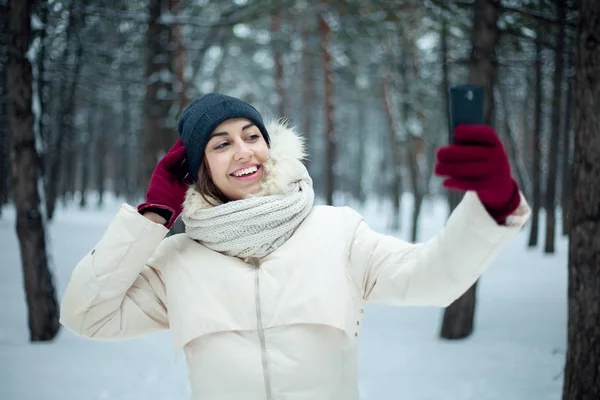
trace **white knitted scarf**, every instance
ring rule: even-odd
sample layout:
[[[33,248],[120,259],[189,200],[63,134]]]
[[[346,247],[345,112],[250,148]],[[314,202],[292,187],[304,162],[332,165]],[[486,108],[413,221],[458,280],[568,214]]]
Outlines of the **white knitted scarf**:
[[[278,121],[266,125],[271,139],[269,159],[264,165],[265,173],[260,192],[244,199],[214,206],[205,200],[195,188],[190,188],[187,193],[183,209],[182,218],[186,228],[186,234],[212,250],[228,255],[242,258],[253,257],[264,257],[282,245],[294,232],[311,210],[314,202],[314,194],[311,178],[300,160],[304,157],[303,140],[284,123]]]

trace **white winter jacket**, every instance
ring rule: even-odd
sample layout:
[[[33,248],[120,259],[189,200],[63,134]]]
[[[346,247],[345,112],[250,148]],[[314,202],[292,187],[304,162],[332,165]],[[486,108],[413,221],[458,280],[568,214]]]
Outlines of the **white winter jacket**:
[[[345,207],[315,206],[288,241],[266,257],[241,260],[212,251],[183,234],[165,238],[168,229],[143,217],[131,206],[123,205],[96,246],[75,268],[61,304],[61,323],[77,334],[95,339],[126,339],[170,328],[176,353],[184,348],[194,400],[357,400],[357,347],[366,301],[395,305],[447,306],[473,284],[507,242],[516,235],[530,213],[525,203],[507,220],[507,226],[500,226],[490,217],[474,193],[467,193],[447,222],[446,227],[427,243],[413,244],[372,231],[357,212]]]
[[[284,245],[263,259],[239,260],[210,250],[182,234],[164,239],[167,229],[144,218],[131,206],[123,205],[97,245],[76,267],[62,301],[61,323],[79,335],[100,339],[124,339],[170,328],[176,350],[183,348],[186,355],[194,400],[226,400],[357,399],[356,347],[364,314],[363,303],[368,301],[397,305],[447,306],[471,286],[503,247],[519,231],[519,226],[500,226],[491,218],[473,193],[467,193],[440,233],[427,243],[413,244],[373,232],[357,213],[349,208],[316,206],[294,234]]]

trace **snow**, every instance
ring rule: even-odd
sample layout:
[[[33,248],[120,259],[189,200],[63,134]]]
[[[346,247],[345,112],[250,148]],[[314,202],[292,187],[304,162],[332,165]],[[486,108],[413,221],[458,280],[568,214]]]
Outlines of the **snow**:
[[[450,342],[438,339],[442,310],[433,308],[398,308],[369,304],[361,335],[359,354],[361,400],[440,400],[505,400],[557,400],[561,398],[563,371],[566,349],[567,239],[560,237],[555,255],[543,255],[540,248],[530,250],[526,247],[528,232],[527,227],[507,248],[479,282],[475,334],[467,340]],[[0,400],[65,400],[188,399],[189,393],[184,357],[173,359],[168,332],[123,342],[99,342],[78,338],[63,328],[56,340],[50,343],[28,344],[27,320],[13,210],[7,209],[0,219],[0,251],[3,256],[3,273],[0,282],[0,320]],[[110,199],[101,210],[81,211],[74,206],[59,209],[55,220],[49,227],[52,264],[59,297],[64,292],[72,268],[100,237],[119,205],[118,200]],[[428,202],[424,206],[420,231],[422,240],[431,237],[443,224],[446,218],[445,201]],[[370,224],[381,231],[386,231],[385,210],[371,204],[361,210]],[[410,198],[402,204],[405,216],[401,237],[406,237],[409,228],[410,204]]]

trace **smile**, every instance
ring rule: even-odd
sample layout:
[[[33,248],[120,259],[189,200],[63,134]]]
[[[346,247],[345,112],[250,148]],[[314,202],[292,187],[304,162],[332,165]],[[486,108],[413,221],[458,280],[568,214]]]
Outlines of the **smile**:
[[[257,175],[259,170],[261,169],[260,165],[253,165],[233,172],[229,175],[231,176],[238,179],[251,179]]]

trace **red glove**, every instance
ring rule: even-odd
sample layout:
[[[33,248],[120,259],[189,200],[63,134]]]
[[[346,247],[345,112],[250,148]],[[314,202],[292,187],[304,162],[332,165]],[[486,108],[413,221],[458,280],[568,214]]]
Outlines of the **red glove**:
[[[185,150],[181,139],[179,139],[163,158],[158,162],[152,175],[146,196],[146,202],[138,205],[138,212],[151,211],[163,216],[167,221],[166,227],[171,228],[173,224],[182,211],[182,205],[189,183],[184,178],[187,172],[184,164]]]
[[[438,149],[435,170],[436,175],[447,177],[442,184],[448,189],[466,191],[475,191],[488,212],[498,223],[502,223],[520,204],[520,193],[518,185],[511,176],[509,162],[502,144],[493,128],[486,125],[458,125],[454,131],[455,143]]]

